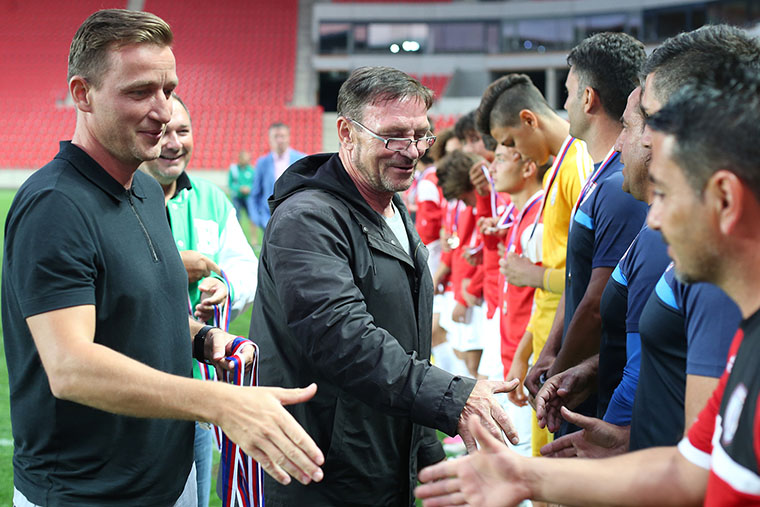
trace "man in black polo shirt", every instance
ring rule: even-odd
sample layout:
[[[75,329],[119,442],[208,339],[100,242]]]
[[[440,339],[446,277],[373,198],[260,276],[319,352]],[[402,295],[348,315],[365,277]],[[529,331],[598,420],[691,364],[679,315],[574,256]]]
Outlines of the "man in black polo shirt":
[[[14,445],[14,503],[17,507],[33,505],[190,505],[195,497],[192,463],[193,420],[215,422],[279,481],[289,482],[289,474],[302,482],[321,479],[322,455],[317,447],[281,405],[310,399],[316,387],[300,391],[239,387],[191,379],[191,333],[195,334],[195,356],[228,368],[224,355],[232,336],[216,328],[209,329],[188,318],[186,302],[187,278],[167,224],[161,187],[147,175],[135,172],[142,161],[159,157],[161,136],[171,116],[171,93],[177,83],[170,26],[152,14],[109,9],[92,14],[74,35],[69,60],[69,88],[78,117],[72,142],[63,142],[58,156],[21,186],[7,217],[2,278],[2,319],[9,378]],[[246,360],[252,360],[251,347],[247,347]]]

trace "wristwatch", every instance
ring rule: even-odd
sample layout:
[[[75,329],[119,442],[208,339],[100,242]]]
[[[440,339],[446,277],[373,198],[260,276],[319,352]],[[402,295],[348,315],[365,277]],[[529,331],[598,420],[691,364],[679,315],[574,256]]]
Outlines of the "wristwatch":
[[[209,331],[215,327],[210,325],[204,325],[198,332],[193,339],[193,357],[201,362],[207,363],[205,355],[205,343],[206,337]]]

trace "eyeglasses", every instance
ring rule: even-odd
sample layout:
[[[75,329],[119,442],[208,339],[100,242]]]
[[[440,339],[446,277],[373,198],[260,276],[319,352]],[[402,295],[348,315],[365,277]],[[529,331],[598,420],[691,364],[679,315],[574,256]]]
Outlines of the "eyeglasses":
[[[362,128],[374,137],[384,142],[385,148],[391,151],[399,152],[407,150],[413,142],[419,152],[423,152],[429,149],[434,143],[436,139],[436,136],[426,136],[418,139],[402,138],[386,138],[382,137],[355,120],[348,119]]]

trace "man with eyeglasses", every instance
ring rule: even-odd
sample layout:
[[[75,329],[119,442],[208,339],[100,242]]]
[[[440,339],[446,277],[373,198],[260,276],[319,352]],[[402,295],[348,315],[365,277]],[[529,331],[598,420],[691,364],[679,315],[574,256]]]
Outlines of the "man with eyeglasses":
[[[310,403],[298,406],[291,412],[326,453],[324,482],[318,487],[280,487],[273,481],[266,482],[267,505],[412,505],[417,470],[446,457],[433,429],[453,435],[459,432],[473,450],[466,423],[477,413],[491,432],[500,437],[502,429],[513,442],[518,439],[508,418],[492,395],[512,389],[516,383],[480,381],[454,376],[430,364],[433,283],[427,266],[428,255],[398,194],[411,184],[417,159],[436,141],[429,131],[427,112],[432,103],[432,92],[404,73],[388,67],[366,67],[355,70],[339,90],[337,128],[340,144],[339,153],[308,156],[291,166],[276,183],[270,206],[273,214],[266,230],[260,257],[258,291],[254,305],[251,333],[261,347],[260,382],[264,385],[306,385],[316,380],[321,388]]]

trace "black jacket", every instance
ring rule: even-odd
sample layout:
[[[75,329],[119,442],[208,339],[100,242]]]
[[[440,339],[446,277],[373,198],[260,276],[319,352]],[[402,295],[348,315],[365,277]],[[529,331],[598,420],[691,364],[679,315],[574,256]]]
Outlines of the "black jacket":
[[[324,481],[304,487],[294,481],[286,488],[267,477],[264,493],[268,507],[304,505],[412,505],[417,469],[445,458],[432,427],[454,435],[460,413],[475,381],[454,376],[430,365],[433,286],[427,263],[428,254],[398,196],[393,201],[402,214],[414,258],[402,250],[385,220],[366,203],[345,171],[337,155],[323,154],[308,157],[292,165],[278,180],[270,204],[272,216],[265,233],[250,335],[261,347],[260,385],[304,387],[315,381],[319,388],[314,400],[288,408],[325,454]]]

